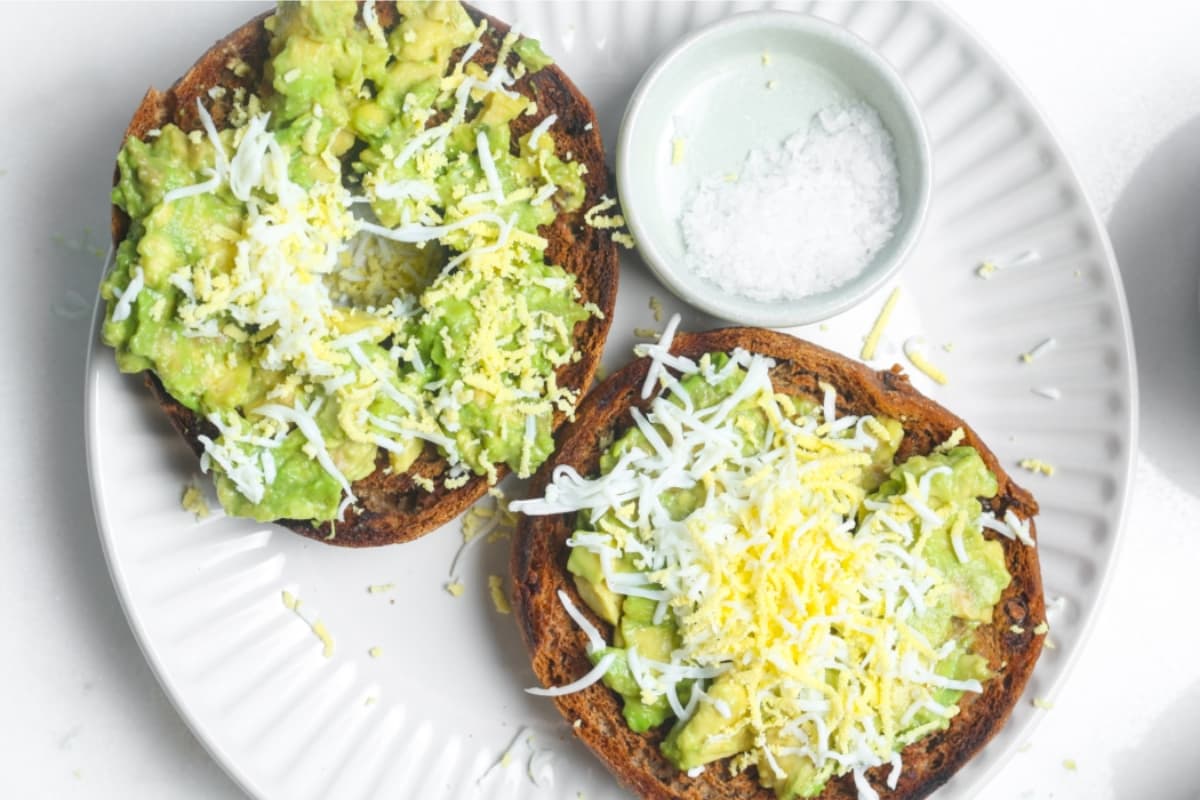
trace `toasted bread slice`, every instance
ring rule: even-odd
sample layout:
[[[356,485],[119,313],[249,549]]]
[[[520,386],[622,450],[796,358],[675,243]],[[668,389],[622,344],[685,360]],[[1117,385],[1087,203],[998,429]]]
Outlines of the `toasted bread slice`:
[[[591,383],[611,321],[618,284],[618,256],[611,232],[585,224],[585,211],[599,203],[604,195],[613,196],[598,125],[591,105],[561,69],[553,65],[519,79],[513,89],[537,101],[539,114],[519,117],[511,123],[513,144],[548,114],[557,114],[557,121],[547,134],[555,139],[556,151],[586,165],[586,199],[578,212],[560,213],[553,224],[541,228],[538,233],[549,241],[545,259],[575,275],[582,302],[595,304],[603,314],[578,323],[574,329],[575,347],[581,358],[558,369],[557,383],[581,393]],[[335,524],[283,519],[278,522],[303,535],[345,546],[373,546],[413,540],[456,517],[487,491],[487,481],[478,475],[457,489],[447,490],[442,483],[450,465],[430,445],[404,475],[385,472],[387,457],[383,451],[378,452],[375,472],[352,485],[360,503]],[[269,36],[263,24],[269,13],[255,18],[214,45],[168,91],[149,90],[133,116],[125,137],[146,138],[152,130],[173,122],[185,131],[202,129],[195,101],[202,100],[218,128],[227,127],[235,88],[256,92],[262,86]],[[211,425],[169,395],[155,376],[146,372],[145,380],[171,421],[198,456],[203,450],[198,435],[217,436]],[[467,11],[476,23],[487,18],[488,28],[474,61],[490,71],[509,26],[468,6]],[[125,236],[130,221],[119,208],[112,207],[112,236],[115,245]],[[394,5],[380,3],[376,14],[386,31],[399,21]],[[419,487],[413,478],[432,479],[437,487],[431,493]],[[214,100],[208,93],[215,86],[227,90]],[[554,424],[557,428],[566,415],[556,410]]]
[[[900,420],[906,433],[896,461],[931,452],[959,427],[997,478],[998,494],[986,504],[1000,517],[1011,508],[1023,519],[1031,519],[1038,507],[1030,494],[1013,482],[984,443],[962,420],[916,391],[898,368],[878,373],[857,362],[793,337],[761,329],[731,328],[696,334],[677,334],[670,352],[695,359],[708,352],[729,352],[738,347],[776,360],[771,376],[775,391],[822,401],[821,381],[836,387],[838,415],[880,415]],[[1012,580],[996,607],[992,623],[978,628],[973,649],[987,659],[996,676],[985,683],[983,693],[965,695],[949,727],[903,749],[903,770],[896,790],[879,792],[883,798],[921,798],[931,793],[978,751],[1003,726],[1031,674],[1043,642],[1031,629],[1044,619],[1045,608],[1036,548],[1000,537]],[[513,606],[538,679],[545,686],[565,686],[593,667],[586,654],[587,637],[570,618],[555,594],[562,589],[611,642],[611,627],[593,614],[578,594],[566,564],[575,514],[521,518],[512,548]],[[656,800],[774,800],[774,791],[761,787],[753,769],[734,776],[725,761],[713,763],[698,777],[690,778],[670,763],[658,749],[666,730],[635,734],[623,720],[620,697],[600,682],[581,691],[554,698],[559,710],[568,721],[582,720],[573,732],[604,761],[613,774],[641,797]],[[600,455],[633,423],[628,409],[650,405],[639,396],[651,360],[642,357],[608,378],[587,396],[574,421],[560,429],[558,452],[536,473],[529,490],[531,497],[543,496],[556,465],[571,465],[582,475],[597,475]],[[830,780],[820,797],[824,800],[857,800],[852,774]],[[883,787],[889,767],[868,771],[874,787]]]

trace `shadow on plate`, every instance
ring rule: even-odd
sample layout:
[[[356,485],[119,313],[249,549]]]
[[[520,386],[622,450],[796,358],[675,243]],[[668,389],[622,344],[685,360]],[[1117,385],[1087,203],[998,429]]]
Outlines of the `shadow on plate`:
[[[1117,754],[1114,763],[1114,775],[1113,796],[1119,800],[1140,800],[1152,797],[1156,800],[1198,800],[1200,796],[1200,773],[1190,748],[1175,746],[1164,740],[1163,732],[1170,731],[1169,739],[1175,741],[1195,741],[1200,735],[1200,682],[1196,682],[1176,700],[1171,703],[1168,710],[1155,720],[1148,728],[1148,735],[1139,743]]]
[[[1200,289],[1200,118],[1194,119],[1166,138],[1138,168],[1113,210],[1108,230],[1120,265],[1132,321],[1139,376],[1141,446],[1145,454],[1179,486],[1194,495],[1200,494],[1200,459],[1196,459],[1197,401],[1200,396],[1200,309],[1197,296]]]
[[[53,488],[57,502],[27,511],[37,514],[37,530],[52,537],[41,546],[42,568],[54,576],[56,607],[74,619],[68,629],[82,633],[75,647],[89,655],[80,661],[82,692],[101,689],[149,741],[167,742],[154,751],[176,753],[180,781],[218,792],[208,796],[235,798],[244,796],[200,747],[156,682],[127,625],[106,568],[93,513],[84,447],[85,434],[84,387],[86,354],[90,346],[90,309],[101,274],[103,252],[108,242],[108,195],[115,149],[110,137],[96,137],[95,131],[121,131],[129,111],[122,103],[114,103],[112,113],[56,135],[55,146],[47,149],[55,158],[38,167],[47,187],[85,187],[80,192],[60,192],[57,204],[36,216],[24,234],[33,238],[38,261],[24,268],[46,270],[47,308],[38,328],[30,332],[28,344],[33,354],[24,363],[43,365],[44,371],[28,384],[36,414],[29,417],[30,436],[40,447],[28,463],[37,481]],[[106,749],[98,720],[81,712],[79,748]],[[140,740],[125,747],[150,746]]]

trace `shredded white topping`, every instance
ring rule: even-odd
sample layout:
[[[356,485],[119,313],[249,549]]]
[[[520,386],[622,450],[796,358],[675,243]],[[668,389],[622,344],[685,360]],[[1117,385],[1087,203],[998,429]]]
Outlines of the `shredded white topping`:
[[[539,123],[530,133],[528,142],[530,147],[533,148],[537,146],[537,143],[541,136],[546,133],[557,120],[557,114],[550,114]]]
[[[1010,539],[1016,539],[1029,546],[1036,546],[1029,531],[1028,522],[1020,519],[1010,508],[1006,513],[1003,521],[999,520],[989,511],[982,513],[976,522],[983,527],[992,530]]]
[[[258,406],[253,410],[254,414],[295,425],[305,437],[313,450],[312,454],[324,470],[338,482],[350,503],[357,499],[352,491],[350,483],[334,463],[315,419],[315,415],[320,409],[323,399],[319,398],[305,408],[298,403],[294,408],[276,404],[266,404]],[[251,497],[251,502],[259,502]]]
[[[378,198],[386,200],[428,199],[437,197],[437,189],[425,180],[401,180],[390,183],[376,184],[375,193]]]
[[[387,43],[384,32],[379,22],[375,5],[375,0],[365,0],[362,7],[362,14],[364,23],[373,40],[378,44],[385,47]]]
[[[477,223],[491,223],[502,229],[506,222],[495,213],[483,212],[441,226],[430,226],[415,224],[391,228],[368,222],[361,222],[361,229],[375,235],[394,241],[405,243],[421,243],[438,239],[454,231],[469,227]]]
[[[125,289],[121,291],[118,301],[113,310],[112,319],[115,323],[122,321],[129,317],[132,309],[132,305],[144,287],[144,274],[141,266],[137,266],[131,279]]]
[[[183,198],[215,191],[221,184],[229,170],[229,162],[211,116],[198,97],[195,103],[206,134],[214,149],[216,166],[208,180],[194,185],[169,191],[163,195],[163,203],[167,204]]]
[[[558,188],[557,186],[551,183],[547,183],[538,190],[530,201],[530,205],[534,207],[538,207],[548,200],[554,195]]]
[[[505,197],[500,177],[497,171],[486,132],[482,130],[478,132],[476,139],[479,160],[488,183],[493,201],[498,205],[503,204]]]
[[[595,627],[578,609],[563,590],[558,590],[557,596],[569,615],[586,635],[589,641],[588,648],[589,654],[603,650],[606,646],[603,638]]]
[[[651,345],[641,345],[635,349],[635,354],[641,357],[650,356],[651,360],[641,394],[643,400],[648,399],[656,389],[659,377],[663,371],[664,365],[673,367],[686,374],[695,372],[698,368],[689,360],[671,356],[670,349],[681,319],[680,314],[673,314],[658,342]]]
[[[1022,354],[1021,359],[1024,363],[1029,363],[1037,359],[1057,346],[1057,341],[1053,336],[1042,341],[1029,352]]]
[[[616,654],[610,653],[603,656],[590,671],[579,679],[563,686],[554,688],[539,688],[535,687],[524,689],[529,694],[540,696],[555,697],[574,693],[582,690],[599,681],[607,672],[616,658]]]

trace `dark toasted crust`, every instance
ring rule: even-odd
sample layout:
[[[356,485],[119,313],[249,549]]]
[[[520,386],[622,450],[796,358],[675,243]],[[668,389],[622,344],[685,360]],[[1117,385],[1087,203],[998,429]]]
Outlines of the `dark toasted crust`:
[[[898,458],[928,453],[961,426],[966,443],[976,448],[997,478],[1000,490],[989,506],[999,516],[1010,508],[1026,520],[1038,511],[1032,496],[1013,482],[978,436],[960,419],[914,390],[898,368],[881,373],[827,350],[783,334],[760,329],[730,328],[705,333],[676,335],[671,351],[691,357],[738,347],[776,359],[771,379],[777,391],[821,400],[820,380],[836,386],[838,414],[889,416],[903,422],[906,433]],[[1031,631],[1045,616],[1037,549],[1001,538],[1012,582],[1003,594],[992,623],[977,630],[975,648],[998,674],[979,695],[966,695],[949,727],[904,749],[904,770],[895,791],[883,789],[887,766],[868,773],[883,798],[923,798],[940,786],[1003,726],[1029,678],[1041,648],[1041,638]],[[563,589],[600,629],[610,635],[612,628],[590,612],[579,597],[565,567],[574,514],[522,518],[512,548],[513,606],[537,676],[544,685],[563,685],[582,676],[591,666],[585,654],[586,638],[563,609],[555,594]],[[773,800],[775,793],[760,786],[753,771],[732,777],[725,762],[714,764],[694,780],[674,768],[658,750],[663,733],[636,734],[624,723],[618,696],[600,683],[554,700],[567,721],[583,720],[573,732],[605,762],[611,771],[641,797],[657,800]],[[569,464],[585,475],[597,473],[600,454],[630,423],[629,406],[647,407],[639,393],[650,361],[643,357],[614,374],[589,394],[573,421],[559,430],[559,449],[531,481],[530,496],[543,495],[555,465]],[[824,800],[857,800],[851,777],[831,780],[820,797]],[[1025,627],[1020,635],[1009,630],[1016,623]]]
[[[574,333],[580,360],[557,370],[557,384],[583,392],[591,382],[610,325],[618,284],[618,254],[610,232],[585,225],[584,212],[606,195],[613,196],[595,114],[587,99],[560,69],[552,65],[517,81],[515,90],[536,100],[539,113],[512,121],[513,143],[551,112],[559,117],[550,131],[559,154],[572,153],[574,160],[586,165],[586,198],[581,210],[560,216],[538,232],[549,241],[546,258],[576,276],[583,301],[594,303],[604,315],[577,323]],[[441,483],[449,465],[429,446],[406,474],[383,474],[387,459],[381,450],[375,473],[353,484],[360,506],[347,511],[345,521],[315,525],[307,521],[278,520],[300,534],[344,546],[373,546],[413,540],[456,517],[487,491],[486,480],[475,476],[459,489],[447,490]],[[259,88],[268,55],[264,13],[215,44],[173,87],[165,92],[149,89],[131,120],[125,137],[145,138],[150,131],[173,122],[186,131],[202,128],[194,103],[200,97],[219,128],[225,127],[235,87],[244,87],[252,94]],[[203,451],[198,434],[216,435],[207,423],[166,393],[157,378],[147,372],[146,381],[173,424],[197,454]],[[475,61],[489,69],[510,26],[467,6],[473,20],[488,19],[489,27]],[[113,244],[119,243],[127,231],[129,219],[114,205],[112,216]],[[389,30],[397,21],[394,5],[381,3],[377,10],[381,24]],[[430,494],[413,483],[413,477],[432,478],[438,487]],[[250,66],[249,75],[239,78],[231,67],[236,58]],[[221,99],[211,100],[207,90],[220,85],[228,90]],[[554,423],[558,427],[566,415],[556,411]]]

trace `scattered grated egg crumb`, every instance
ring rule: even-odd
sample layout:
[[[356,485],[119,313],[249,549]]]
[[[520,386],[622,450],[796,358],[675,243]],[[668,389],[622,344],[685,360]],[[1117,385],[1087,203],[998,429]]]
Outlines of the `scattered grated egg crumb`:
[[[876,318],[865,340],[859,357],[865,361],[874,359],[878,344],[887,325],[893,313],[900,296],[900,289],[897,285],[889,294],[884,304]]]
[[[498,613],[505,614],[510,614],[512,609],[507,596],[504,591],[503,582],[503,578],[498,575],[490,575],[488,578],[489,590],[493,605]]]
[[[662,322],[663,316],[663,306],[661,301],[656,295],[651,295],[649,299],[649,307],[652,312],[656,322]]]
[[[207,518],[210,514],[210,510],[203,490],[194,482],[186,486],[182,495],[181,502],[181,507],[185,510],[191,512],[197,520]]]
[[[919,337],[910,337],[904,344],[903,350],[909,361],[919,370],[939,385],[946,385],[950,382],[945,372],[928,360],[924,352],[924,341]]]
[[[1056,469],[1053,465],[1039,459],[1029,458],[1024,458],[1017,463],[1019,467],[1028,471],[1051,477],[1055,474]]]
[[[1057,346],[1057,342],[1052,336],[1042,341],[1030,351],[1022,354],[1020,358],[1023,363],[1030,363],[1052,349]]]

